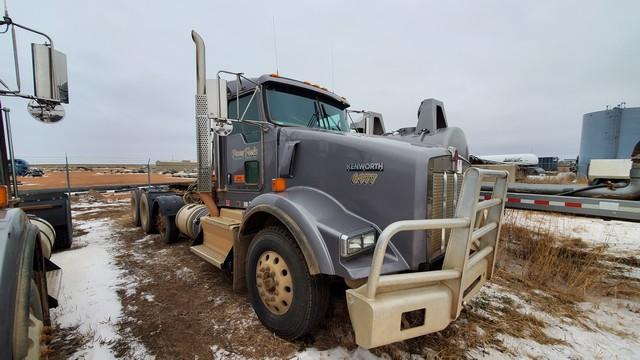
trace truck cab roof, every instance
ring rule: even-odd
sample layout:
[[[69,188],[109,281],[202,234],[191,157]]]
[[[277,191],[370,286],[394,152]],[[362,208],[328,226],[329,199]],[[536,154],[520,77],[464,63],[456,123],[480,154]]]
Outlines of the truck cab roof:
[[[308,92],[312,92],[324,97],[328,98],[342,105],[343,109],[350,106],[346,98],[340,96],[316,84],[306,81],[301,81],[281,76],[277,74],[265,74],[255,78],[249,78],[250,81],[243,79],[240,82],[239,93],[242,94],[254,89],[256,85],[265,85],[272,84],[298,88]],[[238,80],[227,82],[227,90],[228,96],[235,96],[238,91]]]

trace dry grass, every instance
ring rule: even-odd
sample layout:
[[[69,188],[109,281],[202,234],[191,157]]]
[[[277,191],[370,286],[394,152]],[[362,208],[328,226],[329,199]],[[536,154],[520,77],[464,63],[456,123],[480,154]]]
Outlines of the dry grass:
[[[589,246],[580,239],[560,236],[561,231],[559,223],[549,222],[539,222],[537,227],[517,225],[523,221],[530,224],[535,223],[530,219],[522,219],[517,216],[529,216],[527,212],[511,212],[506,214],[501,236],[501,248],[498,265],[502,279],[520,282],[527,288],[541,289],[569,304],[595,297],[606,296],[620,298],[640,299],[640,280],[623,275],[631,267],[640,267],[640,259],[635,256],[617,256],[606,252],[607,246]]]
[[[609,328],[604,324],[595,324],[587,319],[588,315],[578,303],[602,296],[637,298],[634,292],[639,284],[637,279],[623,278],[616,266],[637,266],[636,257],[618,258],[605,253],[606,247],[592,247],[579,239],[559,236],[562,230],[559,223],[550,222],[528,227],[516,225],[526,219],[515,218],[515,212],[508,212],[501,233],[499,257],[492,286],[467,304],[459,319],[440,332],[375,349],[374,354],[381,355],[387,354],[394,358],[405,358],[408,353],[420,354],[427,359],[455,359],[468,357],[468,349],[480,350],[490,348],[516,356],[501,340],[502,336],[532,340],[542,345],[567,345],[564,340],[547,335],[546,330],[549,325],[541,318],[545,313],[561,322],[594,330],[594,326],[600,330],[626,336],[625,332]]]
[[[48,359],[53,360],[70,358],[74,353],[88,343],[94,335],[93,333],[89,334],[84,334],[78,330],[78,326],[66,327],[62,327],[58,324],[54,324],[53,331],[54,336],[51,342],[48,346],[49,352]]]
[[[411,350],[423,349],[423,356],[437,359],[466,357],[468,349],[494,348],[509,355],[510,350],[503,345],[500,339],[502,335],[532,340],[542,345],[566,344],[563,340],[548,336],[545,331],[548,324],[534,315],[537,311],[551,315],[560,321],[592,329],[593,325],[578,303],[603,296],[640,299],[640,280],[622,276],[619,266],[639,266],[636,257],[620,258],[605,253],[606,247],[591,247],[579,239],[561,237],[559,229],[553,224],[542,224],[533,228],[520,226],[518,220],[509,213],[502,228],[499,257],[493,282],[499,286],[499,292],[486,291],[470,302],[457,321],[441,332],[405,342],[415,344]],[[624,331],[609,328],[606,324],[596,324],[600,330],[626,336]],[[424,345],[437,351],[424,352]]]
[[[554,231],[540,227],[537,232],[512,223],[506,223],[502,229],[502,250],[499,264],[500,268],[509,273],[505,277],[514,277],[519,280],[525,285],[532,286],[578,301],[584,300],[588,292],[601,283],[608,270],[599,264],[606,248],[602,246],[586,249],[586,245],[578,239],[559,239]]]

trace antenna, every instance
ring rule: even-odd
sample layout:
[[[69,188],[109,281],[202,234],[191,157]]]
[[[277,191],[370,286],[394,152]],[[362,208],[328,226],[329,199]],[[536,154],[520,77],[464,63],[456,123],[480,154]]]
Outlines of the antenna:
[[[277,46],[276,29],[275,20],[275,16],[273,16],[272,19],[273,38],[274,50],[275,63],[276,69],[276,74],[279,75],[278,56]]]
[[[330,51],[331,57],[331,87],[333,92],[335,93],[335,89],[334,74],[334,60],[333,43],[331,47],[331,53]]]

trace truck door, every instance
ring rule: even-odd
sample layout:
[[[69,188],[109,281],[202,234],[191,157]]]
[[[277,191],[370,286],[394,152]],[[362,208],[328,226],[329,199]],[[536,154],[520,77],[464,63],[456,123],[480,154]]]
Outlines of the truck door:
[[[242,122],[234,122],[234,128],[232,133],[221,140],[222,173],[220,177],[221,185],[229,191],[247,192],[258,191],[262,188],[263,178],[263,159],[262,138],[263,134],[260,126]],[[228,101],[228,115],[230,119],[238,119],[246,109],[244,120],[259,120],[258,95],[249,103],[252,93],[240,96],[240,116],[237,115],[237,102],[235,98]]]

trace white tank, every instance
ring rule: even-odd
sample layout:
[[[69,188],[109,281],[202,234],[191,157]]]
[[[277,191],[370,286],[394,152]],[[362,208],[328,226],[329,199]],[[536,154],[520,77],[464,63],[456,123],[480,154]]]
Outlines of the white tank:
[[[534,154],[528,153],[524,153],[522,154],[511,154],[489,155],[483,155],[478,157],[484,160],[493,161],[503,163],[509,163],[528,166],[538,165],[539,161],[538,156]]]

